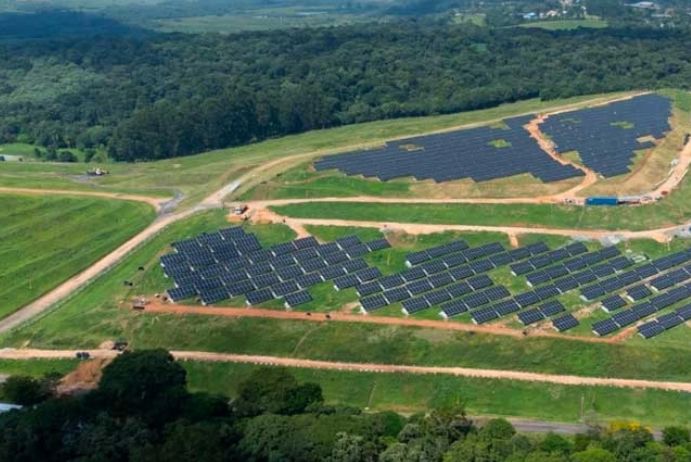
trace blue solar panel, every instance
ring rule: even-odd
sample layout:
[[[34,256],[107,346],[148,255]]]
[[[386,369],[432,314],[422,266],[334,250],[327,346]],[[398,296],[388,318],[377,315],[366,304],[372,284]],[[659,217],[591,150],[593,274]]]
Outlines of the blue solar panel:
[[[337,169],[348,175],[363,175],[367,177],[377,177],[383,181],[406,177],[413,177],[419,180],[432,179],[439,182],[468,178],[478,182],[529,173],[545,182],[551,182],[580,176],[584,173],[570,165],[564,165],[554,160],[541,149],[537,143],[522,126],[526,121],[525,117],[505,120],[508,129],[482,127],[392,141],[383,148],[344,154],[329,156],[315,163],[315,167],[318,171]],[[496,147],[493,142],[499,139],[504,140],[503,147]],[[410,264],[416,264],[409,259]]]

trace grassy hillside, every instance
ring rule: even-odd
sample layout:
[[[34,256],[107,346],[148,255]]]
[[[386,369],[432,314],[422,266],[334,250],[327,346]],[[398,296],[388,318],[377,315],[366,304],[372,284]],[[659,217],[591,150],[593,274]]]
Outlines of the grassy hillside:
[[[133,202],[87,198],[0,195],[0,222],[4,224],[0,230],[0,261],[4,262],[0,268],[0,317],[6,316],[80,271],[86,268],[150,223],[154,217],[154,212],[150,206]]]

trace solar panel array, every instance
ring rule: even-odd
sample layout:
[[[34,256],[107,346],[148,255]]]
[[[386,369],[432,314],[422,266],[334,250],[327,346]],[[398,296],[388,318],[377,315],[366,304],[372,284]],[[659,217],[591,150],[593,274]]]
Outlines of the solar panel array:
[[[672,312],[656,318],[648,322],[637,327],[638,332],[643,338],[648,339],[660,334],[677,326],[687,321],[691,320],[691,304],[689,304],[677,309]]]
[[[321,244],[313,237],[302,238],[263,249],[255,235],[246,232],[240,227],[233,227],[174,243],[175,252],[162,256],[160,262],[166,276],[174,280],[176,286],[167,292],[173,302],[198,296],[204,305],[210,305],[237,296],[245,296],[247,305],[255,305],[281,298],[288,309],[313,301],[307,289],[326,280],[333,280],[335,285],[341,288],[350,287],[381,277],[378,268],[370,267],[360,258],[367,253],[387,248],[389,244],[384,238],[364,243],[357,236],[346,236],[329,243]]]
[[[411,176],[418,180],[432,180],[439,182],[469,178],[478,182],[528,173],[545,182],[552,182],[585,175],[571,165],[563,165],[546,154],[523,127],[533,116],[525,116],[505,120],[508,129],[484,127],[404,139],[388,142],[384,148],[329,156],[315,163],[316,171],[337,169],[348,175],[362,175],[366,177],[376,177],[383,181]],[[500,139],[503,147],[494,146]]]
[[[667,272],[651,280],[650,285],[655,285],[663,290],[673,287],[669,290],[648,298],[644,301],[633,306],[632,308],[620,311],[609,318],[592,324],[593,332],[599,336],[607,335],[659,311],[691,297],[691,283],[687,282],[691,279],[691,264],[677,269],[676,267],[691,261],[691,248],[655,260],[631,271],[636,271],[643,267],[648,268],[646,278],[652,277],[663,271]],[[644,285],[640,284],[629,289],[626,296],[632,300],[631,293],[639,294],[641,297],[635,300],[645,299],[653,292]],[[643,296],[646,292],[649,295]]]
[[[542,243],[508,251],[500,244],[495,242],[471,248],[463,240],[451,242],[421,251],[408,254],[406,258],[407,269],[395,274],[383,277],[355,286],[359,295],[362,309],[367,313],[398,302],[402,303],[403,311],[407,314],[414,314],[433,306],[441,305],[442,309],[449,303],[455,304],[457,308],[453,315],[487,304],[510,295],[507,289],[502,286],[494,286],[494,282],[484,273],[500,266],[550,250]]]
[[[663,138],[665,133],[671,130],[669,119],[671,115],[671,102],[668,98],[651,94],[613,103],[603,106],[561,113],[547,118],[540,127],[542,132],[548,135],[555,142],[557,151],[561,154],[577,150],[584,165],[606,177],[610,177],[628,173],[635,155],[634,151],[651,147],[651,143],[640,143],[637,139],[646,136],[651,136],[656,139]],[[632,127],[623,127],[622,123],[632,124]]]

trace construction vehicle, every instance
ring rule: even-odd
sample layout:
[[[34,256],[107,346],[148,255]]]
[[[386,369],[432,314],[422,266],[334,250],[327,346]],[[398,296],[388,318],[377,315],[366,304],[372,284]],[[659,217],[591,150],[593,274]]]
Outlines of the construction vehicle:
[[[89,176],[96,176],[98,177],[108,175],[110,172],[107,170],[103,169],[99,167],[95,167],[87,171],[86,174]]]
[[[233,214],[237,216],[241,216],[242,215],[248,210],[248,206],[244,204],[238,204],[234,207],[233,212]]]

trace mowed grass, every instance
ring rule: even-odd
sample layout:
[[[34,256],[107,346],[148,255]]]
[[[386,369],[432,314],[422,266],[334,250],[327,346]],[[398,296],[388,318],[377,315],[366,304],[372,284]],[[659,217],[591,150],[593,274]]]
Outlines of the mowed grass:
[[[691,214],[691,180],[684,179],[675,193],[656,204],[632,207],[588,207],[548,204],[454,204],[360,203],[316,202],[270,207],[280,215],[297,218],[309,218],[426,224],[470,225],[493,226],[512,226],[534,228],[587,229],[597,229],[617,231],[626,230],[645,230],[683,224]]]
[[[368,373],[291,368],[290,372],[301,382],[313,382],[321,385],[327,403],[353,406],[375,412],[389,410],[406,413],[421,412],[450,405],[462,405],[471,416],[493,416],[522,417],[562,422],[584,422],[595,424],[618,420],[637,421],[660,428],[672,424],[684,425],[688,423],[687,409],[691,402],[691,394],[653,390],[634,390],[606,387],[567,386],[552,384],[480,379],[437,375],[421,375],[397,373]],[[236,397],[238,386],[258,366],[245,364],[188,362],[182,363],[187,371],[190,389]]]
[[[63,281],[89,266],[145,227],[153,220],[155,214],[152,208],[146,204],[124,201],[73,197],[0,195],[0,252],[0,317],[5,317],[48,291]]]

